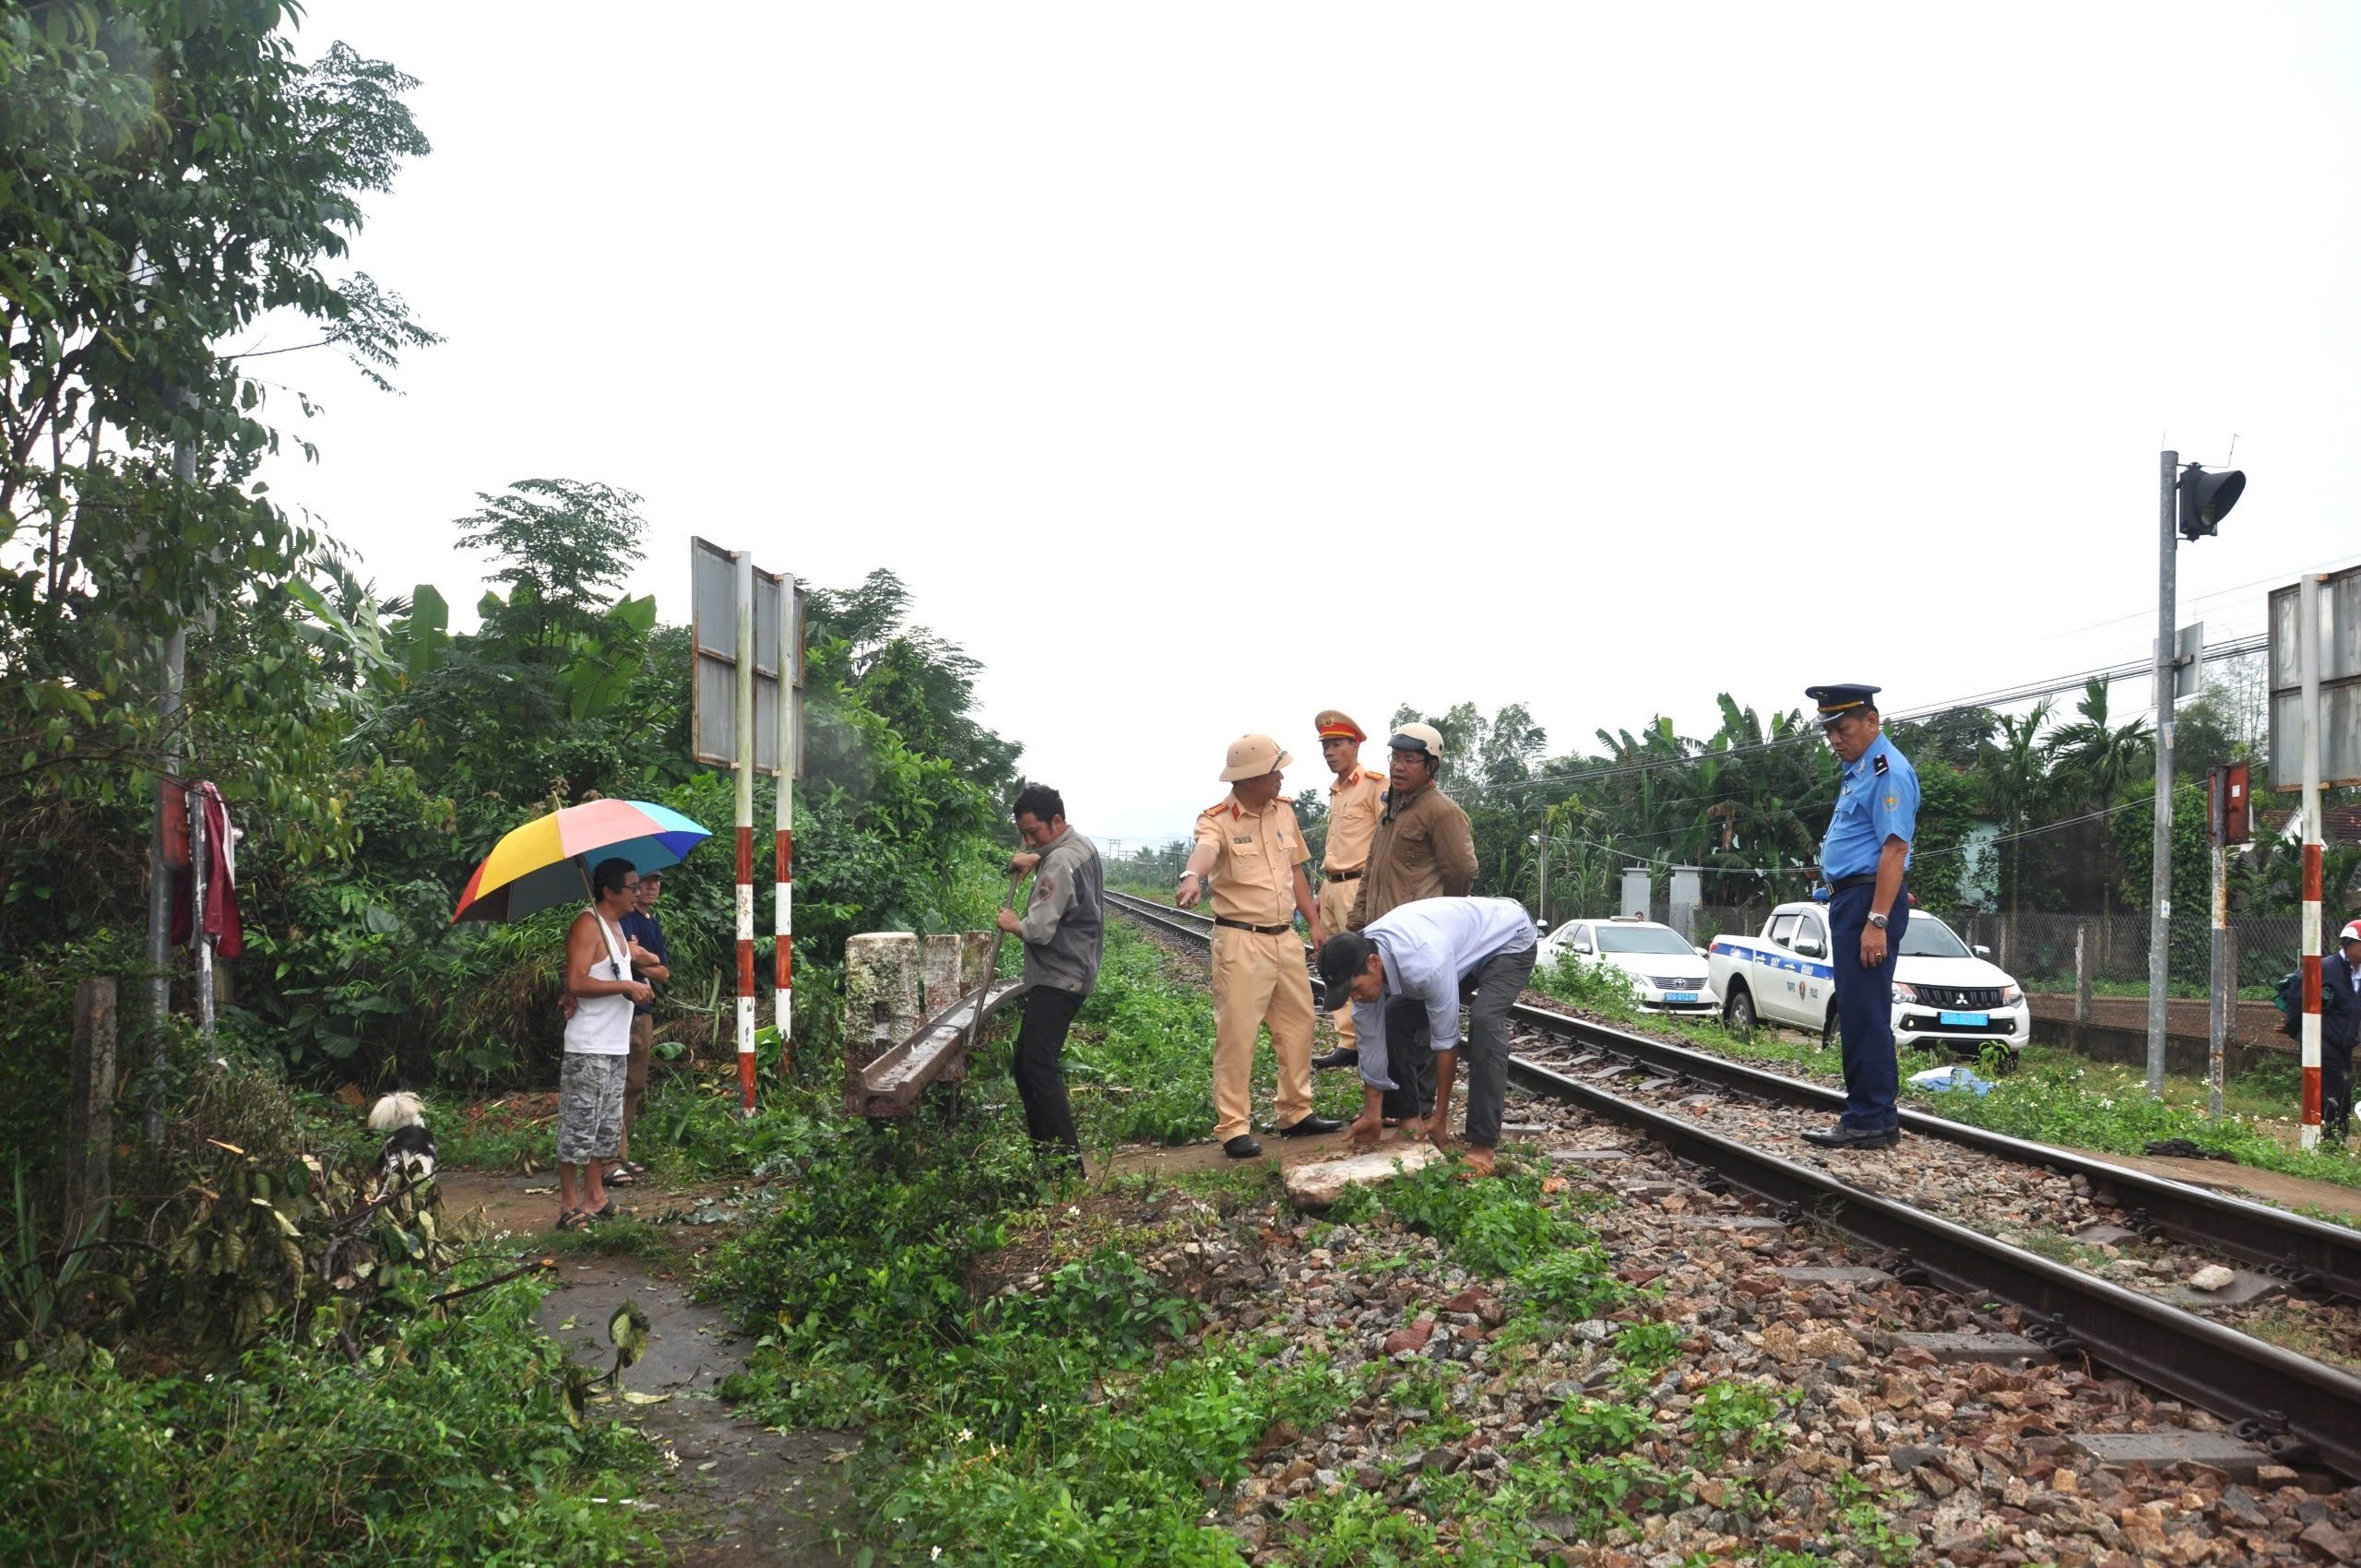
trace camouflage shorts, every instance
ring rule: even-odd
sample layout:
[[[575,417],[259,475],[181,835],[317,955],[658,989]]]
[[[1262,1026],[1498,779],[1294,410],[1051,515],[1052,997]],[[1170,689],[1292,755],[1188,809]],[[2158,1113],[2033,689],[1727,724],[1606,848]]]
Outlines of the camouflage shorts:
[[[568,1051],[564,1054],[559,1091],[557,1156],[562,1164],[582,1164],[611,1158],[618,1154],[623,1128],[623,1102],[629,1061],[626,1055]]]

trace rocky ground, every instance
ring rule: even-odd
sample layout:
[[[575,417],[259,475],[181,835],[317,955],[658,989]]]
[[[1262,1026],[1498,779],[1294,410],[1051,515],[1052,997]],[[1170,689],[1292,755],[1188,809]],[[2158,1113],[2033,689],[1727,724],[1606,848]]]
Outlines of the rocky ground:
[[[1496,1487],[1519,1465],[1520,1445],[1569,1406],[1589,1401],[1639,1413],[1645,1423],[1620,1524],[1592,1529],[1568,1515],[1560,1562],[1619,1568],[1792,1552],[1845,1562],[1941,1562],[1967,1568],[2036,1562],[2132,1568],[2146,1564],[2350,1562],[2361,1549],[2361,1487],[2339,1491],[2331,1478],[2263,1464],[2237,1477],[2207,1467],[2102,1464],[2076,1445],[2088,1433],[2221,1430],[2213,1417],[2150,1397],[2132,1383],[2049,1362],[1950,1362],[1891,1339],[1897,1333],[2005,1334],[2015,1321],[1892,1279],[1797,1277],[1788,1270],[1860,1267],[1839,1239],[1774,1222],[1692,1184],[1679,1167],[1574,1116],[1533,1135],[1527,1160],[1564,1172],[1557,1201],[1584,1213],[1620,1280],[1642,1289],[1611,1317],[1562,1323],[1518,1312],[1514,1288],[1452,1265],[1435,1241],[1382,1218],[1340,1226],[1294,1213],[1281,1198],[1180,1204],[1188,1223],[1142,1261],[1213,1311],[1212,1331],[1264,1330],[1288,1337],[1287,1358],[1324,1354],[1346,1371],[1385,1363],[1370,1391],[1326,1428],[1266,1432],[1255,1473],[1223,1496],[1215,1513],[1261,1563],[1296,1559],[1297,1501],[1361,1491],[1419,1516],[1441,1487],[1461,1501]],[[1761,1390],[1778,1409],[1762,1452],[1721,1454],[1700,1414],[1736,1387]],[[1633,1324],[1671,1324],[1669,1360],[1636,1382],[1617,1359]],[[1599,1164],[1550,1153],[1585,1147],[1614,1152]]]
[[[1894,1149],[1831,1154],[1803,1141],[1802,1132],[1825,1123],[1818,1114],[1728,1099],[1684,1106],[1703,1126],[1781,1157],[1831,1171],[1851,1184],[1945,1218],[2349,1370],[2361,1371],[2361,1315],[2349,1301],[2306,1298],[2196,1246],[2138,1236],[2126,1229],[2130,1217],[2083,1177],[2010,1161],[1945,1139],[1907,1134]],[[1580,1049],[1536,1032],[1520,1039],[1518,1053],[1544,1063],[1564,1062]],[[1530,1114],[1551,1123],[1560,1108],[1536,1099]],[[1610,1086],[1611,1093],[1644,1099],[1631,1079]]]

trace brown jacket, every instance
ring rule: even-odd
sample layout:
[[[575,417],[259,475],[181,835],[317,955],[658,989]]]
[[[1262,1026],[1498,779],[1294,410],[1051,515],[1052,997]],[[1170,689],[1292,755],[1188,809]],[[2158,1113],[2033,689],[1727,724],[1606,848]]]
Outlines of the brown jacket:
[[[1398,802],[1389,790],[1348,924],[1354,932],[1406,903],[1430,897],[1467,896],[1479,868],[1465,812],[1432,783]]]

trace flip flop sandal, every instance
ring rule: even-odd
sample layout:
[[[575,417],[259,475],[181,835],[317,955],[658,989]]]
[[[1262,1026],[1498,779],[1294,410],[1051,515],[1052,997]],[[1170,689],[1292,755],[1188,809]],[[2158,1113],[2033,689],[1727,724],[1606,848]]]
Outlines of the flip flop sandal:
[[[558,1232],[587,1229],[592,1216],[578,1208],[568,1208],[561,1211],[554,1228]]]
[[[604,1174],[603,1182],[606,1186],[627,1186],[635,1184],[635,1179],[629,1166],[619,1166]]]
[[[586,1220],[598,1220],[614,1218],[618,1212],[614,1200],[611,1197],[600,1209],[585,1211]]]
[[[620,1168],[635,1178],[643,1178],[647,1174],[647,1168],[639,1163],[627,1160],[621,1162]]]

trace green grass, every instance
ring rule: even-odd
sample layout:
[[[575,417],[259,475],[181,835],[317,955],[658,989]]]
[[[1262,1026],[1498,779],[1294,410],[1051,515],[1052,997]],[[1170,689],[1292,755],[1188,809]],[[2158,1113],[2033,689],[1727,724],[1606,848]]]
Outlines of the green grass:
[[[2295,1067],[2274,1063],[2225,1081],[2222,1119],[2208,1117],[2203,1079],[2170,1074],[2162,1100],[2146,1095],[2143,1072],[2128,1064],[2097,1063],[2055,1047],[2024,1046],[2014,1073],[1984,1072],[1996,1087],[1988,1096],[1920,1090],[1904,1083],[1904,1096],[1912,1108],[2014,1136],[2103,1153],[2139,1155],[2150,1142],[2181,1137],[2253,1168],[2361,1188],[2361,1157],[2329,1145],[2309,1153],[2294,1145],[2301,1075]],[[1563,961],[1552,969],[1536,970],[1535,986],[1575,1007],[1636,1029],[1740,1061],[1793,1064],[1823,1083],[1843,1083],[1842,1051],[1821,1048],[1815,1037],[1759,1026],[1750,1040],[1726,1032],[1718,1022],[1641,1014],[1630,992],[1596,969]],[[1903,1076],[1953,1060],[1947,1055],[1903,1050]],[[2351,1217],[2323,1216],[2351,1224]]]
[[[1121,922],[1109,922],[1098,988],[1078,1014],[1062,1061],[1079,1134],[1086,1148],[1104,1150],[1123,1143],[1180,1144],[1209,1139],[1215,1127],[1211,1076],[1216,1012],[1201,973]],[[1313,1110],[1323,1115],[1349,1115],[1358,1112],[1359,1083],[1350,1074],[1315,1074]],[[1277,1067],[1264,1030],[1255,1047],[1252,1090],[1256,1127],[1270,1127]],[[1005,1042],[992,1046],[976,1070],[977,1089],[993,1101],[1015,1107],[1014,1087],[1008,1077]]]
[[[466,1309],[413,1317],[351,1363],[328,1332],[269,1341],[214,1375],[134,1373],[97,1348],[23,1370],[0,1388],[0,1562],[147,1562],[204,1568],[337,1562],[604,1564],[646,1562],[658,1549],[643,1515],[621,1503],[640,1491],[658,1468],[655,1450],[628,1427],[594,1420],[575,1426],[560,1394],[562,1353],[530,1321],[544,1286],[520,1278],[469,1298]]]

